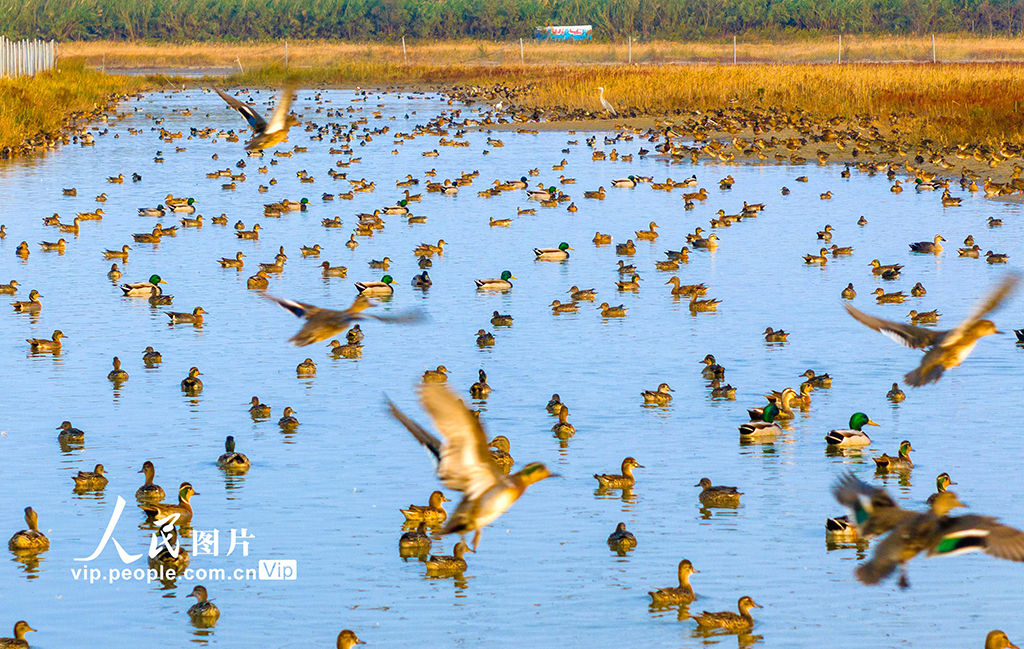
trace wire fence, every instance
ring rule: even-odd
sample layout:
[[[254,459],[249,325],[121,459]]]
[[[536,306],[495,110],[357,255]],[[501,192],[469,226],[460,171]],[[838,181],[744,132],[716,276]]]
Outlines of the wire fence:
[[[34,76],[41,72],[55,68],[57,56],[57,43],[53,41],[33,40],[11,41],[0,35],[0,77]]]

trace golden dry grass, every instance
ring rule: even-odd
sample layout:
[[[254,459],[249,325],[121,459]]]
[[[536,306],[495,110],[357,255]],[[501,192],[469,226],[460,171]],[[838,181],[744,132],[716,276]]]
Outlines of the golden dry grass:
[[[61,132],[67,120],[77,113],[89,111],[106,104],[112,95],[135,91],[143,87],[144,83],[141,79],[106,75],[84,68],[81,64],[62,62],[59,69],[36,76],[13,79],[0,79],[0,150],[11,153],[26,141],[44,135],[52,138]]]
[[[244,43],[164,43],[91,41],[61,43],[61,55],[84,59],[88,65],[99,66],[105,62],[108,67],[238,67],[239,61],[244,69],[284,64],[284,42]],[[466,40],[452,41],[411,41],[407,42],[408,63],[414,65],[518,65],[521,61],[519,43]],[[288,43],[288,60],[292,67],[322,67],[342,61],[405,64],[401,43],[365,43],[318,41],[297,41]],[[835,61],[838,53],[836,37],[816,37],[789,41],[738,40],[737,57],[740,62],[782,63],[818,63]],[[626,62],[629,56],[626,43],[555,43],[526,40],[523,50],[526,65],[611,64]],[[930,62],[932,54],[930,37],[875,36],[843,37],[843,58],[845,62],[908,61]],[[633,63],[732,62],[733,48],[731,40],[709,40],[697,42],[633,42]],[[935,42],[939,61],[1024,61],[1024,40],[1009,38],[977,38],[962,36],[939,36]]]

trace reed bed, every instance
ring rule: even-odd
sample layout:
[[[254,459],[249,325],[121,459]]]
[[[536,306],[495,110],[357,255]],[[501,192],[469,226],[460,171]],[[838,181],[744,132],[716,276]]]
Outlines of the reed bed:
[[[288,42],[287,51],[288,65],[295,68],[328,66],[342,60],[348,61],[437,66],[466,65],[520,65],[519,41],[502,42],[473,40],[427,41],[408,39],[404,55],[401,42],[344,42],[313,40]],[[146,67],[221,68],[249,68],[285,64],[285,43],[281,41],[250,43],[191,43],[91,41],[61,43],[61,55],[82,59],[92,67],[125,68]],[[775,41],[742,37],[737,39],[736,58],[740,63],[821,63],[837,61],[839,50],[837,36]],[[557,43],[524,40],[522,62],[526,65],[603,65],[629,62],[630,47],[626,42]],[[845,36],[842,40],[843,62],[932,62],[931,37],[889,36]],[[632,62],[640,64],[657,64],[710,62],[731,63],[734,57],[732,39],[708,39],[697,42],[657,41],[633,41]],[[1024,62],[1024,43],[1023,39],[942,35],[936,38],[935,52],[938,62]]]
[[[142,79],[101,74],[75,62],[62,62],[58,69],[35,76],[0,80],[0,150],[6,155],[18,152],[29,141],[43,138],[52,139],[59,135],[76,115],[87,113],[107,104],[113,96],[139,90],[146,84]]]

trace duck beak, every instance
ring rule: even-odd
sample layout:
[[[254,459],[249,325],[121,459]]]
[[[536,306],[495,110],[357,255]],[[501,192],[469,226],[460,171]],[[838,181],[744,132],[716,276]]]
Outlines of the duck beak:
[[[881,425],[869,419],[867,423],[867,425],[876,426],[880,426]]]
[[[697,487],[702,486],[699,483],[695,485],[692,486]]]
[[[568,245],[567,250],[573,250],[575,249],[570,246],[569,247]]]
[[[998,334],[1004,334],[1007,332],[999,331],[1001,330],[997,330],[993,333]]]
[[[761,609],[765,608],[763,606],[755,603],[754,605],[753,603],[753,607]]]
[[[144,471],[145,470],[141,469],[136,473],[143,473]]]
[[[647,468],[643,465],[640,465],[638,464],[637,463],[636,468]]]

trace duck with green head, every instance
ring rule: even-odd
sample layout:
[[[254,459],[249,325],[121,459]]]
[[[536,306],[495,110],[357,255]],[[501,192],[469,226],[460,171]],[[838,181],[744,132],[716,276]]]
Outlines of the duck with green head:
[[[913,462],[908,454],[914,450],[909,441],[905,440],[900,443],[898,457],[892,457],[885,454],[878,458],[874,458],[877,470],[882,472],[901,471],[908,470],[913,468]]]
[[[179,488],[177,503],[141,503],[137,506],[143,510],[149,519],[160,520],[172,515],[177,515],[176,525],[186,526],[191,522],[193,515],[193,510],[190,504],[190,498],[198,494],[189,482],[182,482]]]
[[[825,437],[826,442],[831,446],[848,447],[859,447],[868,446],[871,442],[870,438],[862,429],[864,425],[879,426],[876,422],[872,421],[867,415],[861,412],[856,412],[851,417],[849,423],[850,429],[838,429],[830,431]]]
[[[510,280],[516,278],[510,271],[506,270],[501,273],[500,278],[480,279],[475,280],[475,285],[478,290],[492,290],[505,291],[511,289],[513,285]]]
[[[753,421],[744,423],[739,426],[739,431],[741,439],[757,439],[772,438],[781,433],[782,429],[774,419],[781,413],[779,408],[775,403],[771,403],[763,408],[761,421]]]
[[[389,275],[384,275],[380,281],[360,282],[354,284],[360,295],[367,296],[390,296],[394,293],[393,278]]]
[[[568,251],[574,249],[565,242],[561,242],[557,248],[544,248],[546,249],[535,248],[534,252],[536,256],[536,260],[555,261],[567,260],[570,256]]]
[[[120,286],[124,296],[129,297],[148,297],[154,294],[158,295],[162,294],[162,290],[158,285],[167,283],[159,275],[153,274],[147,282],[128,283]]]
[[[225,442],[225,453],[220,456],[217,461],[217,467],[232,472],[244,472],[248,471],[251,465],[249,459],[243,454],[235,451],[235,441],[233,436],[227,436]]]
[[[190,368],[188,376],[181,381],[181,389],[188,394],[193,395],[197,394],[203,390],[203,381],[197,377],[202,374],[197,367]]]
[[[930,495],[926,502],[930,507],[939,494],[946,492],[947,488],[952,485],[958,484],[952,481],[948,473],[944,472],[937,476],[936,481],[936,486],[937,490],[935,494]]]

